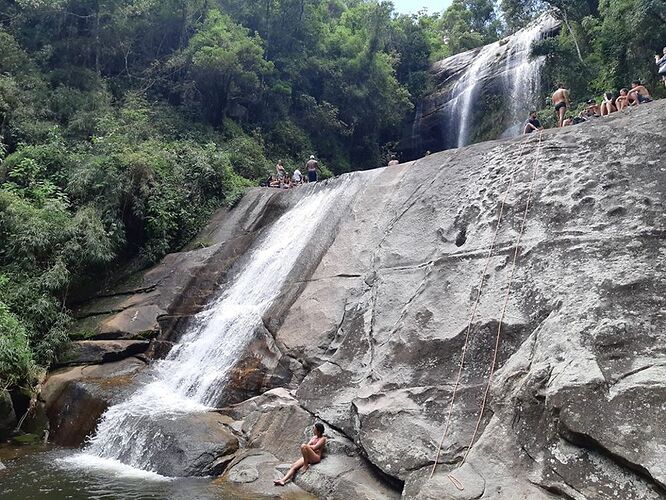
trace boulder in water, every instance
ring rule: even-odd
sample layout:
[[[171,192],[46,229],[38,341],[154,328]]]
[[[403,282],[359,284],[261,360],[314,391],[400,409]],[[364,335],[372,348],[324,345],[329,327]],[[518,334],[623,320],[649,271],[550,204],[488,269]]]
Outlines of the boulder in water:
[[[217,476],[224,472],[228,464],[232,461],[239,446],[238,440],[225,424],[225,419],[215,412],[210,413],[199,413],[166,418],[154,424],[159,428],[159,438],[153,443],[157,450],[151,464],[155,472],[170,477],[208,476]]]
[[[132,385],[135,377],[146,365],[143,361],[132,357],[117,362],[98,365],[88,365],[62,369],[51,373],[42,387],[40,396],[44,403],[51,427],[50,438],[53,442],[65,446],[80,446],[88,435],[95,429],[99,417],[109,405],[120,401]]]

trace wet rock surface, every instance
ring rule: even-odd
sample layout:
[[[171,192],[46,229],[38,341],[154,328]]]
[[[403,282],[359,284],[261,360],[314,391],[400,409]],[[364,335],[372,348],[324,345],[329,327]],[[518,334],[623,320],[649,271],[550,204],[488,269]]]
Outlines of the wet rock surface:
[[[663,284],[666,271],[664,208],[666,177],[666,102],[660,101],[589,123],[509,141],[496,141],[431,155],[417,162],[353,176],[365,185],[334,231],[312,241],[313,255],[296,268],[279,300],[264,317],[264,328],[231,375],[236,400],[267,392],[220,410],[215,426],[232,433],[240,449],[215,471],[241,491],[289,496],[306,490],[320,498],[554,499],[654,499],[666,497],[666,391]],[[54,427],[66,426],[64,415],[97,412],[75,410],[89,399],[71,394],[83,385],[85,394],[95,394],[106,385],[87,380],[83,372],[94,367],[75,367],[52,375],[42,393]],[[203,290],[230,277],[214,258],[200,265],[203,284],[172,288],[174,301],[160,309],[180,319],[158,333],[162,342],[174,341],[188,314],[205,304]],[[315,419],[323,419],[331,437],[328,456],[283,491],[270,485],[295,458]],[[289,207],[301,194],[256,190],[227,217],[235,224],[247,220],[246,231],[276,219],[261,211],[270,205]],[[235,237],[223,217],[206,230],[210,238]],[[430,476],[440,441],[442,445],[436,471]],[[459,363],[464,350],[465,358],[459,381]]]
[[[225,427],[219,415],[215,413],[199,413],[191,415],[176,416],[172,418],[166,418],[159,422],[160,434],[149,453],[159,453],[161,460],[152,462],[156,464],[156,472],[163,475],[172,477],[215,476],[221,474],[232,460],[238,448],[238,441],[231,431]]]

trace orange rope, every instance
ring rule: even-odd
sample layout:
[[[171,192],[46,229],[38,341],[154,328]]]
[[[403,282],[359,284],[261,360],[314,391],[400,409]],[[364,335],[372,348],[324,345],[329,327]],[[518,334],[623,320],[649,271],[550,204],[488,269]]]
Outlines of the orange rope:
[[[540,131],[538,142],[537,152],[528,191],[528,196],[519,233],[515,245],[511,270],[507,285],[501,314],[499,319],[491,368],[474,432],[462,461],[459,465],[459,467],[465,463],[478,433],[483,416],[496,367],[497,357],[500,343],[502,323],[505,317],[516,267],[516,264],[520,246],[526,225],[533,192],[533,189],[540,158],[542,133]]]
[[[508,186],[502,198],[498,214],[498,218],[496,227],[486,259],[480,282],[467,326],[465,338],[459,364],[459,368],[453,390],[443,434],[438,446],[436,455],[431,472],[429,477],[432,478],[436,470],[441,453],[443,443],[449,431],[456,395],[459,388],[472,327],[480,301],[483,287],[485,283],[485,279],[493,254],[507,199],[512,188],[517,168],[518,160],[522,157],[524,149],[529,139],[525,139],[521,144],[518,157],[511,170]]]

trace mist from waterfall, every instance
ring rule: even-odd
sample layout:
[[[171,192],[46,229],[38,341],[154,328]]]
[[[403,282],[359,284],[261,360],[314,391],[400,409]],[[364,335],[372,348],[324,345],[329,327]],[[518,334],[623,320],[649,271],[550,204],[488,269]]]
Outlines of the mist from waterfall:
[[[250,342],[261,324],[263,315],[279,295],[289,275],[319,226],[330,217],[334,203],[352,196],[353,190],[349,175],[338,181],[335,187],[317,186],[302,187],[312,191],[273,224],[243,264],[230,286],[203,311],[195,316],[187,332],[164,360],[154,362],[149,371],[149,381],[123,402],[110,407],[101,418],[95,434],[82,452],[69,462],[78,466],[119,468],[128,466],[153,472],[162,452],[168,448],[168,438],[160,432],[159,422],[188,413],[202,412],[217,405],[225,389],[230,371]]]

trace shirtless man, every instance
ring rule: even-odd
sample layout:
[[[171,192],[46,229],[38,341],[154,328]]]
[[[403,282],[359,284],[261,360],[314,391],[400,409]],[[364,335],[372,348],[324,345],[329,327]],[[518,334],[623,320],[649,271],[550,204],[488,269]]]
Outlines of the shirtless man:
[[[562,127],[565,115],[567,109],[570,105],[569,94],[569,90],[565,88],[564,84],[560,83],[558,85],[558,90],[553,93],[552,98],[552,102],[555,107],[555,112],[558,118],[558,127]]]
[[[317,170],[321,171],[318,163],[316,160],[314,155],[311,155],[310,158],[306,164],[306,169],[308,177],[308,182],[317,182],[318,178],[317,174]]]
[[[631,83],[631,89],[628,94],[628,101],[629,105],[638,105],[644,103],[651,102],[652,100],[649,92],[641,83],[641,82],[636,80]]]

